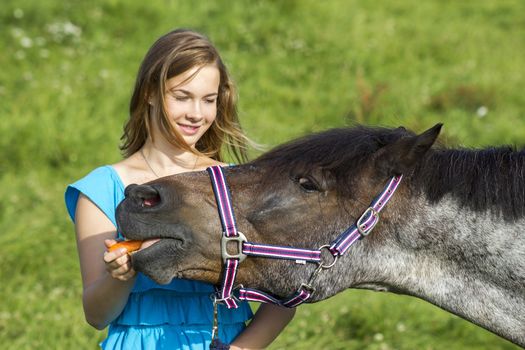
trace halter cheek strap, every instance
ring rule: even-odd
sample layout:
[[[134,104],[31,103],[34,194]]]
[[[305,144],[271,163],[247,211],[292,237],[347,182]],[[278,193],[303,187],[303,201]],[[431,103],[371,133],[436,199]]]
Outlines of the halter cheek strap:
[[[402,176],[393,177],[384,189],[363,213],[356,223],[343,232],[329,245],[323,246],[315,250],[255,243],[247,241],[246,237],[238,231],[235,218],[229,189],[226,182],[222,168],[218,165],[207,168],[211,181],[216,200],[223,231],[221,242],[221,250],[224,266],[222,283],[218,297],[215,297],[215,303],[222,302],[229,308],[238,308],[237,299],[250,301],[271,303],[287,307],[295,307],[307,301],[315,290],[312,286],[319,273],[325,269],[331,268],[336,262],[338,257],[346,253],[350,246],[359,239],[368,235],[379,221],[379,214],[386,204],[390,200],[401,181]],[[301,264],[314,263],[318,265],[317,269],[311,275],[307,283],[303,283],[292,296],[284,300],[279,300],[264,292],[247,288],[240,288],[237,297],[232,294],[239,264],[248,256],[252,256],[278,259],[291,260]],[[331,264],[323,264],[321,260],[321,250],[327,248],[334,258]],[[229,249],[232,242],[236,245],[236,253],[231,253]]]
[[[379,214],[391,198],[398,187],[402,179],[402,176],[397,176],[392,178],[384,189],[364,212],[354,225],[351,226],[337,237],[331,244],[329,249],[333,255],[343,255],[353,243],[362,237],[367,236],[379,221]]]
[[[224,302],[228,308],[238,308],[236,301],[232,297],[232,292],[239,262],[245,258],[240,254],[227,256],[223,253],[227,251],[227,246],[229,241],[242,242],[242,238],[237,229],[235,217],[231,203],[230,192],[226,183],[222,169],[216,165],[207,169],[211,179],[216,200],[223,231],[223,238],[221,242],[222,255],[225,266],[221,289],[220,290],[220,300]]]

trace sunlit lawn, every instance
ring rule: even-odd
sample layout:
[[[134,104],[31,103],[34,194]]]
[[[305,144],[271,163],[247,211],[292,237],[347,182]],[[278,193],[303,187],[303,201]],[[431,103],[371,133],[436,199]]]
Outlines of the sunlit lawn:
[[[443,140],[449,144],[471,146],[509,143],[522,144],[525,139],[525,98],[523,92],[525,76],[525,2],[519,0],[481,1],[312,1],[225,1],[203,2],[175,1],[58,1],[4,0],[0,8],[0,162],[0,348],[4,349],[95,349],[104,335],[88,327],[83,318],[80,295],[81,287],[73,230],[63,204],[64,186],[99,165],[119,160],[118,144],[134,79],[140,60],[155,38],[175,27],[190,27],[206,32],[219,48],[239,87],[241,117],[248,134],[258,142],[271,146],[308,132],[357,123],[403,126],[420,131],[440,121],[445,123]],[[414,298],[352,290],[324,302],[300,308],[294,321],[271,349],[515,349],[513,345],[477,327]]]

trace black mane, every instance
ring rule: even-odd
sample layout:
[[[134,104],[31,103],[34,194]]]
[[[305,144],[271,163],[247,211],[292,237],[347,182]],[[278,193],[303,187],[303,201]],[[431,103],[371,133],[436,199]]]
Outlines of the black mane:
[[[424,193],[430,201],[437,202],[449,194],[464,206],[479,211],[488,210],[509,220],[525,216],[525,151],[506,146],[481,149],[457,149],[435,148],[431,149],[411,176],[411,183],[415,190]],[[320,169],[323,175],[334,180],[339,193],[346,197],[351,196],[355,178],[378,149],[402,137],[415,135],[403,128],[392,129],[357,126],[358,127],[334,129],[309,135],[278,147],[256,159],[252,164],[263,164],[274,173],[299,174],[306,175]]]
[[[390,129],[385,128],[357,126],[352,128],[339,128],[309,135],[279,146],[261,156],[253,162],[254,165],[262,164],[274,173],[284,173],[288,175],[308,175],[320,170],[325,177],[334,180],[339,194],[344,197],[351,198],[354,181],[374,153],[380,148],[404,136],[414,135],[404,128]]]
[[[418,188],[422,189],[430,201],[437,202],[448,194],[460,201],[461,205],[478,211],[490,210],[494,214],[501,215],[506,219],[514,219],[525,216],[525,149],[517,150],[513,147],[506,146],[502,147],[491,147],[483,149],[434,149],[428,154],[413,179]]]

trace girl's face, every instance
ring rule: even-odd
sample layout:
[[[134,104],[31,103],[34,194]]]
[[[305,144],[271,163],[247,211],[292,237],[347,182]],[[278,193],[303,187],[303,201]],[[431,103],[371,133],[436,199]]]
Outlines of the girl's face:
[[[201,68],[197,67],[191,69],[181,74],[167,80],[166,84],[167,88],[164,98],[168,116],[172,124],[189,146],[194,147],[197,142],[213,123],[216,117],[217,109],[217,102],[220,79],[220,74],[218,68],[214,65],[206,65]],[[199,70],[196,75],[188,80],[197,70]]]

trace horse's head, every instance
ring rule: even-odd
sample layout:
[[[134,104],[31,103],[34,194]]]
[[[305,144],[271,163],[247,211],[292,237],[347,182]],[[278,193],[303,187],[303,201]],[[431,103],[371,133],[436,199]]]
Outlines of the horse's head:
[[[411,173],[438,136],[441,125],[437,125],[420,135],[415,135],[403,128],[391,129],[357,127],[346,129],[335,129],[305,137],[274,149],[251,163],[225,169],[225,173],[231,192],[233,206],[239,230],[252,242],[312,249],[328,244],[359,217],[391,176]],[[220,241],[222,230],[210,179],[206,172],[195,172],[166,177],[144,185],[131,185],[126,190],[126,198],[119,207],[117,213],[119,229],[128,239],[162,238],[159,242],[132,255],[134,267],[160,283],[168,283],[174,276],[216,283],[220,280],[222,266]],[[288,261],[259,258],[248,258],[239,266],[238,283],[284,296],[292,292],[309,277],[315,267],[311,265],[301,266]],[[326,298],[360,279],[359,263],[354,263],[350,272],[342,264],[323,276],[326,287],[315,294],[317,299]],[[359,256],[368,254],[385,233],[375,232],[343,258],[359,261]],[[396,220],[397,207],[404,205],[402,192],[407,190],[402,187],[382,216],[382,221]],[[352,279],[347,286],[329,287],[339,278]]]

